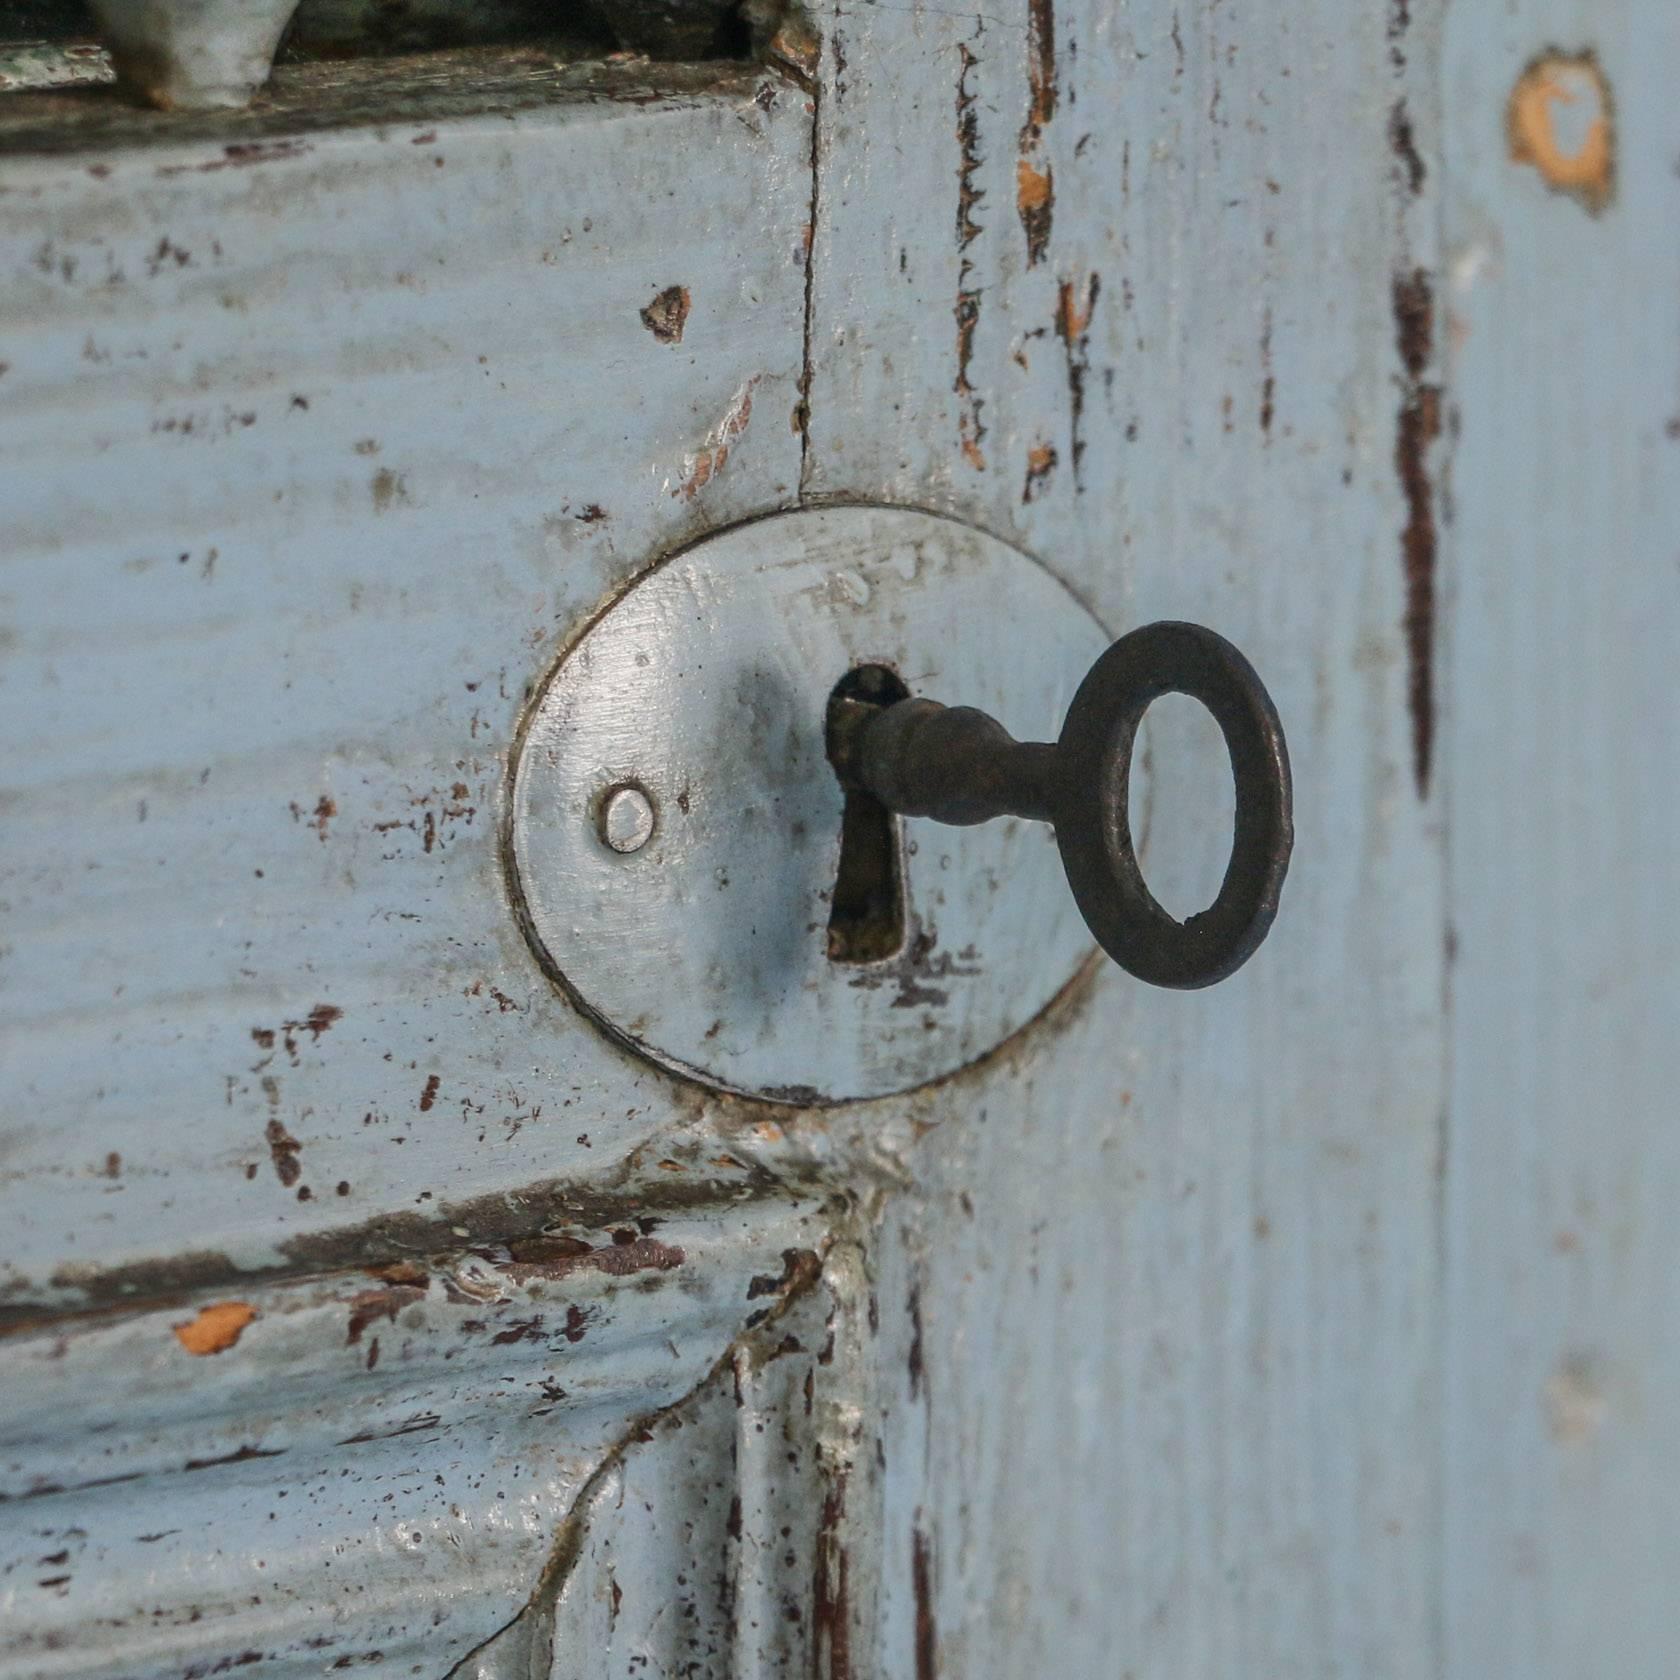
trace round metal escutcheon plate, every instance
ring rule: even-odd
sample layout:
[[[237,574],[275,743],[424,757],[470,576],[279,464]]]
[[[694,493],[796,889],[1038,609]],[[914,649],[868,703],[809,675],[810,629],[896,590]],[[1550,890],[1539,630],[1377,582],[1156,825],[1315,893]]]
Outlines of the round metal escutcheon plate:
[[[1092,948],[1046,826],[1008,819],[964,830],[901,822],[893,835],[903,887],[898,950],[875,961],[836,961],[828,929],[840,860],[844,795],[825,753],[825,716],[834,685],[861,664],[888,666],[909,691],[991,711],[1020,739],[1054,739],[1077,683],[1109,641],[1100,623],[1037,561],[997,539],[933,514],[873,507],[839,507],[779,515],[719,533],[653,569],[625,592],[562,657],[532,707],[514,767],[510,844],[529,939],[550,971],[609,1033],[665,1066],[721,1089],[788,1102],[821,1103],[881,1096],[933,1081],[982,1056],[1036,1017],[1076,973]]]

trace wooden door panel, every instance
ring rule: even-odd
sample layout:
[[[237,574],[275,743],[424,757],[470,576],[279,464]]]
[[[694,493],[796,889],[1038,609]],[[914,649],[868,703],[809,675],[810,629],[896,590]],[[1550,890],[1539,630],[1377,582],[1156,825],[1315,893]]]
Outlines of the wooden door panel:
[[[14,1207],[4,1295],[18,1313],[221,1279],[236,1271],[379,1261],[467,1237],[525,1235],[557,1183],[610,1178],[684,1106],[668,1084],[606,1046],[546,981],[509,912],[500,854],[505,761],[529,689],[605,596],[685,536],[796,496],[808,116],[778,78],[727,74],[715,92],[576,94],[555,86],[528,109],[435,120],[425,90],[396,104],[387,122],[239,140],[87,141],[62,155],[10,158],[0,207],[8,281],[2,450],[8,464],[6,820],[6,1169]],[[673,285],[688,299],[680,338],[641,317]]]
[[[836,4],[825,11],[808,494],[925,501],[1011,536],[1065,578],[1116,633],[1158,617],[1202,619],[1246,648],[1279,702],[1298,782],[1296,851],[1278,925],[1249,969],[1205,994],[1153,992],[1111,971],[1008,1095],[987,1092],[918,1155],[919,1197],[884,1219],[882,1301],[901,1366],[913,1346],[924,1380],[897,1393],[917,1468],[890,1481],[885,1590],[908,1619],[916,1532],[931,1550],[942,1673],[1170,1675],[1436,1672],[1440,1290],[1438,1161],[1443,1098],[1441,786],[1418,772],[1434,663],[1409,633],[1408,498],[1395,444],[1408,398],[1395,287],[1434,259],[1435,11],[1297,4],[1265,17],[1220,6],[1055,4],[997,14]],[[1179,777],[1179,810],[1227,774],[1213,734],[1163,738],[1154,770]],[[1184,866],[1158,834],[1143,857],[1152,882]],[[1178,824],[1188,846],[1224,842]]]
[[[759,66],[556,65],[527,49],[296,69],[251,113],[136,116],[99,95],[0,97],[1,736],[0,1201],[0,1671],[20,1676],[385,1672],[472,1676],[1118,1677],[1660,1674],[1673,1644],[1668,1185],[1675,963],[1667,632],[1673,621],[1673,30],[1642,0],[1486,8],[1025,0],[1005,12],[825,0],[808,13],[810,55]],[[1201,619],[1245,648],[1279,702],[1296,774],[1296,855],[1275,932],[1242,974],[1210,992],[1156,992],[1095,964],[1007,1045],[910,1095],[821,1109],[724,1097],[637,1061],[576,1013],[522,938],[502,853],[509,757],[529,693],[605,604],[659,558],[736,520],[846,500],[929,508],[1026,549],[1116,633],[1158,617]],[[1140,853],[1152,884],[1192,895],[1222,867],[1223,749],[1163,706],[1142,731]]]

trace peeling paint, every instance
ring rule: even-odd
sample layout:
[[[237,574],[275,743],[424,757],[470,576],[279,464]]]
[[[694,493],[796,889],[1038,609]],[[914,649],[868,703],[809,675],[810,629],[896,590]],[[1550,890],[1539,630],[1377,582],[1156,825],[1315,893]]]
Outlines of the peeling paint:
[[[1611,202],[1614,193],[1616,135],[1611,87],[1591,49],[1572,54],[1548,51],[1534,58],[1520,75],[1511,92],[1506,111],[1507,139],[1511,161],[1534,168],[1550,188],[1574,199],[1590,214],[1597,215]]]
[[[1058,453],[1050,443],[1042,442],[1029,448],[1021,501],[1029,505],[1046,488],[1048,481],[1058,462]]]
[[[686,287],[674,285],[664,289],[646,306],[639,311],[641,321],[659,342],[665,344],[680,344],[691,306],[690,292]]]
[[[297,1158],[302,1146],[278,1118],[270,1118],[265,1127],[265,1136],[276,1175],[283,1187],[290,1188],[296,1185],[301,1175],[302,1168]]]
[[[1100,277],[1092,272],[1082,285],[1065,279],[1059,285],[1055,329],[1066,353],[1069,400],[1070,453],[1076,491],[1082,488],[1080,468],[1084,451],[1083,420],[1085,397],[1085,381],[1089,366],[1088,335],[1100,291]]]
[[[206,1356],[218,1354],[235,1345],[246,1327],[257,1317],[257,1310],[246,1302],[228,1301],[208,1305],[200,1309],[193,1319],[172,1327],[176,1339],[187,1352],[195,1356]]]
[[[1053,0],[1029,0],[1027,45],[1029,92],[1028,114],[1019,136],[1019,160],[1017,166],[1017,209],[1025,237],[1029,268],[1041,261],[1047,251],[1052,227],[1054,206],[1053,169],[1044,154],[1044,133],[1055,113],[1058,99],[1054,10]]]
[[[987,432],[980,416],[984,403],[969,379],[975,337],[981,310],[981,289],[971,284],[974,264],[965,252],[982,229],[973,216],[985,192],[974,183],[980,166],[977,96],[969,88],[969,77],[979,60],[966,44],[959,44],[961,68],[956,89],[957,136],[959,153],[956,231],[960,259],[957,296],[952,310],[956,324],[957,373],[952,387],[959,400],[959,446],[965,462],[980,472],[987,467],[980,445]]]
[[[717,425],[712,428],[700,450],[685,456],[682,480],[669,493],[692,501],[706,485],[724,469],[733,446],[746,431],[752,416],[752,392],[759,382],[759,376],[753,376],[738,389]]]
[[[1047,248],[1052,225],[1054,202],[1052,172],[1047,162],[1041,169],[1030,157],[1023,156],[1017,163],[1017,209],[1026,237],[1029,267],[1034,266],[1044,257]]]

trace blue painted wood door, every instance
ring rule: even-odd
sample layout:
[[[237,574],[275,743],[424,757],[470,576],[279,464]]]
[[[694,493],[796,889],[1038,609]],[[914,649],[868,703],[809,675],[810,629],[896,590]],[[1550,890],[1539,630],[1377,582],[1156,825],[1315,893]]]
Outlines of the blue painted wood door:
[[[1674,16],[1646,0],[1236,7],[1223,0],[1012,0],[1003,10],[822,0],[757,65],[560,64],[526,50],[287,70],[249,112],[142,114],[90,93],[0,94],[0,1300],[0,1670],[9,1676],[306,1675],[996,1677],[1658,1677],[1673,1669],[1677,1442],[1674,791],[1679,238]],[[1297,857],[1273,938],[1227,986],[1156,993],[1096,966],[1003,1050],[912,1094],[828,1107],[723,1096],[624,1052],[554,987],[522,933],[504,858],[507,774],[528,699],[582,627],[658,559],[740,520],[838,501],[926,508],[1024,548],[1116,632],[1161,616],[1215,624],[1264,670],[1288,727],[1297,781]],[[1146,726],[1144,867],[1163,900],[1190,909],[1219,879],[1230,798],[1217,734],[1193,708],[1159,706]]]

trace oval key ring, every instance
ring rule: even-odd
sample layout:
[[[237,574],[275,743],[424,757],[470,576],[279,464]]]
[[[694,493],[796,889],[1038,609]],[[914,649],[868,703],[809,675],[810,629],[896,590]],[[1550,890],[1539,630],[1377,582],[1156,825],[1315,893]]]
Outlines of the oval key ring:
[[[1226,638],[1195,624],[1164,620],[1120,637],[1099,659],[1079,687],[1059,737],[1053,801],[1056,837],[1071,888],[1084,918],[1106,952],[1135,977],[1163,987],[1199,988],[1225,979],[1244,963],[1264,939],[1276,915],[1293,842],[1291,773],[1281,723],[1269,695],[1250,662]],[[1161,907],[1142,878],[1133,847],[1129,807],[1130,770],[1136,729],[1152,701],[1174,691],[1201,701],[1217,722],[1227,744],[1235,786],[1235,820],[1231,854],[1218,895],[1210,907],[1180,923]]]

